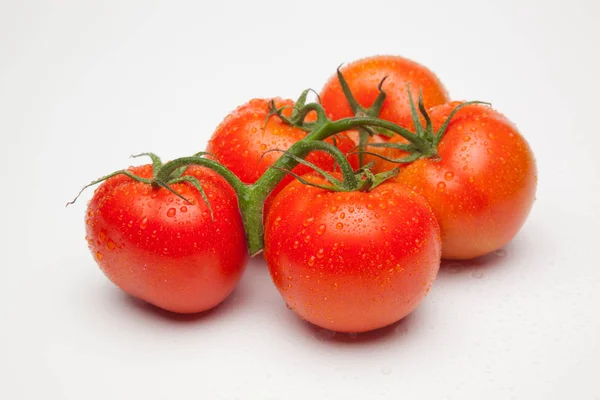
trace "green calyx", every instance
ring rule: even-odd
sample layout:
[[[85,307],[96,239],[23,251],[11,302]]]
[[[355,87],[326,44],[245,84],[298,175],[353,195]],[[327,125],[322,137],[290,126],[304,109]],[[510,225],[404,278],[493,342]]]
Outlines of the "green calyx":
[[[192,202],[172,188],[172,185],[179,183],[187,182],[196,188],[207,205],[209,209],[211,217],[214,221],[213,209],[200,182],[195,176],[183,175],[189,165],[204,165],[212,168],[216,170],[221,170],[223,176],[228,175],[228,180],[233,178],[235,185],[242,185],[241,181],[232,173],[215,161],[202,157],[211,154],[204,152],[200,152],[191,157],[182,158],[163,164],[160,158],[155,153],[142,153],[130,156],[133,158],[144,156],[150,157],[152,164],[152,178],[144,178],[134,174],[129,170],[119,170],[98,179],[84,186],[73,200],[67,203],[67,206],[75,203],[85,189],[105,181],[113,177],[120,175],[124,175],[135,181],[149,185],[156,189],[163,188],[169,191],[186,202],[190,203]]]
[[[418,106],[415,105],[410,88],[410,84],[407,84],[407,92],[409,100],[412,120],[415,127],[415,133],[404,129],[405,132],[401,133],[396,130],[383,127],[360,127],[360,131],[358,150],[360,165],[363,166],[363,155],[367,154],[375,156],[390,162],[402,164],[410,163],[422,158],[440,159],[437,149],[440,142],[447,129],[450,122],[457,112],[463,107],[474,104],[490,104],[485,102],[477,101],[463,102],[453,110],[437,132],[434,131],[432,122],[424,105],[422,91],[419,91]],[[368,109],[358,103],[339,67],[338,66],[337,74],[340,85],[354,115],[358,117],[364,116],[378,118],[384,103],[386,95],[383,89],[383,85],[387,77],[383,78],[378,87],[379,93],[372,105]],[[368,138],[375,134],[379,134],[389,137],[399,134],[409,140],[409,144],[391,143],[380,143],[368,144]],[[367,147],[384,147],[397,149],[410,154],[400,158],[390,158],[367,150]],[[421,140],[411,140],[403,133],[407,132]],[[424,125],[419,117],[419,111],[425,121]]]

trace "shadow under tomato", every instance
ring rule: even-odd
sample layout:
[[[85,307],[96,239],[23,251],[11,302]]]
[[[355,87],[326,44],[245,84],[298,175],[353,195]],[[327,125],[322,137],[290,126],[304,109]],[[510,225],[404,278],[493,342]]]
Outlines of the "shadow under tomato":
[[[397,340],[403,336],[408,337],[411,330],[419,316],[418,310],[415,311],[399,321],[390,325],[374,330],[365,332],[355,333],[337,332],[322,328],[307,321],[303,321],[298,318],[298,325],[309,335],[319,341],[328,342],[345,345],[356,345],[379,344],[387,342],[391,340]]]
[[[519,254],[519,246],[511,242],[506,246],[493,252],[477,258],[469,260],[442,260],[438,275],[438,279],[448,279],[454,277],[462,277],[469,275],[473,278],[478,279],[483,278],[487,272],[495,268],[510,264],[511,259]]]
[[[211,309],[202,312],[190,314],[184,314],[167,311],[145,301],[136,298],[122,292],[120,294],[126,306],[133,308],[147,316],[160,318],[178,323],[191,323],[199,321],[205,321],[220,318],[234,309],[240,298],[243,297],[243,288],[237,287],[233,293],[222,302]]]

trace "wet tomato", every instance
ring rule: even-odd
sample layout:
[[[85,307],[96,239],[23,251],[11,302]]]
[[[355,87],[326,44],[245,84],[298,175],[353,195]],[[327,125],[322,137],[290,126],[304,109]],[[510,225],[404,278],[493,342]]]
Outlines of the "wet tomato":
[[[336,331],[357,332],[372,330],[394,323],[414,310],[429,290],[439,269],[441,248],[439,227],[425,199],[399,184],[385,182],[369,192],[334,192],[293,181],[275,199],[265,224],[265,256],[273,281],[287,304],[302,318],[321,327]],[[325,184],[324,179],[314,174],[303,177],[313,183]]]
[[[87,210],[86,231],[90,250],[101,269],[112,282],[127,293],[169,311],[180,313],[193,313],[208,310],[223,301],[232,291],[240,279],[248,257],[244,231],[234,191],[225,180],[210,170],[202,167],[189,167],[183,176],[193,176],[200,182],[212,207],[214,219],[197,189],[188,183],[175,183],[171,187],[190,202],[183,201],[165,188],[156,188],[121,175],[109,179],[97,188]],[[150,178],[152,174],[152,165],[129,168],[132,173],[143,178]]]

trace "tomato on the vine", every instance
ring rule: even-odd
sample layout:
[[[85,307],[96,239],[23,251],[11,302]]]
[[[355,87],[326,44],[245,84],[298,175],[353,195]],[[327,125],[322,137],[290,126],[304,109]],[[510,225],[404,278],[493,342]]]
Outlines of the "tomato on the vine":
[[[425,67],[411,60],[398,56],[385,56],[381,55],[361,59],[343,66],[340,70],[359,104],[366,108],[371,106],[379,94],[379,83],[386,78],[382,86],[387,95],[379,116],[382,119],[390,121],[412,130],[413,126],[407,88],[409,84],[413,98],[417,98],[421,90],[424,104],[427,108],[437,105],[443,104],[449,101],[447,91],[434,73]],[[328,81],[320,93],[321,102],[329,117],[335,120],[353,116],[354,114],[339,82],[338,76],[334,75]]]
[[[253,183],[284,154],[280,152],[268,152],[272,150],[288,150],[292,145],[305,137],[307,132],[285,123],[281,118],[275,115],[268,118],[269,112],[269,99],[254,99],[239,107],[225,118],[213,134],[208,144],[207,151],[215,156],[219,161],[233,172],[245,183]],[[334,160],[330,155],[322,152],[312,152],[305,159],[325,170],[330,171],[334,170]],[[355,147],[354,142],[342,133],[333,138],[329,138],[325,141],[336,145],[343,153],[347,153]],[[276,108],[288,107],[283,113],[287,116],[292,114],[293,100],[274,99]],[[286,176],[273,192],[267,201],[268,204],[280,190],[292,180],[292,176]],[[299,165],[292,171],[300,175],[310,172],[310,168],[304,165]],[[357,167],[357,158],[355,154],[348,158],[353,165]]]
[[[241,277],[248,257],[243,226],[234,191],[224,179],[206,167],[189,166],[182,177],[194,177],[201,184],[211,208],[205,202],[199,191],[190,182],[174,183],[169,187],[189,201],[183,200],[164,187],[155,187],[123,175],[113,176],[97,188],[88,206],[86,221],[86,236],[91,252],[102,270],[113,283],[127,293],[169,311],[180,313],[193,313],[208,310],[221,302],[231,293]],[[151,178],[153,174],[153,165],[137,166],[127,170],[139,178]]]
[[[536,165],[533,154],[528,144],[513,124],[505,117],[489,107],[481,105],[466,105],[452,118],[437,148],[441,160],[420,159],[402,169],[396,180],[426,197],[441,227],[443,248],[442,257],[448,259],[470,259],[496,250],[507,244],[517,233],[525,221],[534,201],[537,181]],[[456,102],[431,108],[429,114],[436,132],[452,112],[461,103]],[[398,151],[396,158],[404,153]],[[403,140],[399,138],[391,141]]]
[[[294,181],[279,193],[272,205],[265,224],[265,256],[273,281],[287,304],[301,317],[318,326],[336,331],[357,332],[372,330],[394,323],[414,310],[428,291],[439,269],[441,248],[439,225],[425,199],[400,184],[387,181],[368,192],[335,192]],[[312,183],[327,184],[326,179],[310,173],[302,178]]]

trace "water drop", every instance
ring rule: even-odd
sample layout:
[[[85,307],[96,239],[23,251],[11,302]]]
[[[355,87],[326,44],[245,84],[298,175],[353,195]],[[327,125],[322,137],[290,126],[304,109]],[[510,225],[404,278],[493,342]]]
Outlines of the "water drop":
[[[316,231],[318,235],[322,235],[326,230],[326,226],[325,224],[321,224],[317,229],[317,231]]]
[[[282,217],[277,217],[274,221],[274,225],[277,226],[280,224],[281,218]]]
[[[183,213],[187,212],[187,207],[185,206],[181,206],[180,209],[181,212]]]
[[[320,249],[319,249],[316,256],[320,259],[324,257],[324,249],[322,248]]]
[[[169,208],[167,212],[167,216],[170,217],[174,217],[176,215],[176,211],[175,208]]]
[[[115,247],[115,243],[110,238],[106,244],[107,249],[112,251]]]
[[[313,266],[315,263],[315,256],[310,256],[307,262],[307,263],[309,266]]]
[[[447,181],[451,181],[453,179],[454,175],[454,173],[450,171],[449,171],[445,173],[444,177]]]
[[[343,212],[341,213],[340,214],[340,219],[344,219],[345,217],[345,213]]]
[[[305,219],[303,223],[304,226],[308,226],[314,222],[314,217],[310,217],[306,219]]]
[[[144,216],[140,222],[140,228],[142,229],[146,229],[148,222],[148,217]]]
[[[315,335],[316,338],[321,341],[330,340],[334,338],[336,334],[336,332],[325,329],[320,329]]]
[[[471,276],[475,279],[480,279],[484,277],[484,273],[482,271],[476,270],[471,273]]]
[[[103,256],[101,252],[99,251],[96,252],[96,256],[98,260],[98,261],[102,260]]]
[[[446,184],[443,182],[438,182],[437,186],[437,190],[440,192],[444,192],[446,187]]]
[[[293,249],[297,249],[299,245],[299,242],[296,240],[293,245]]]
[[[265,151],[267,147],[266,144],[262,143],[261,142],[260,146],[259,146],[261,151]]]
[[[330,212],[333,213],[335,213],[338,209],[338,207],[337,206],[333,206],[330,208]]]
[[[471,138],[469,135],[465,135],[463,138],[463,141],[468,142],[472,139]]]
[[[341,228],[342,230],[344,226],[343,223],[339,222],[336,224],[336,228],[341,230]]]
[[[304,242],[307,243],[311,240],[311,235],[306,235],[304,239]]]

